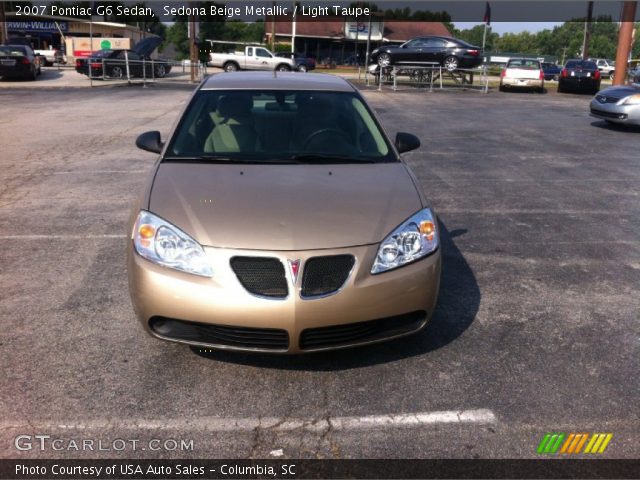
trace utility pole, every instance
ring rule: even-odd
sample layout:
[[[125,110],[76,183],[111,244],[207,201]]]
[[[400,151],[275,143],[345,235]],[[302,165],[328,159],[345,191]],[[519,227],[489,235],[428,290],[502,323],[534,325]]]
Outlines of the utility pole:
[[[5,15],[5,5],[3,1],[0,1],[0,44],[4,44],[6,41],[8,37],[6,30],[7,27]]]
[[[613,85],[624,85],[627,77],[627,64],[633,39],[634,23],[637,5],[637,1],[624,1],[621,18],[621,26],[619,30],[619,34],[614,77],[613,81]]]
[[[276,4],[275,0],[274,0],[272,4],[273,8],[272,10],[274,13],[271,17],[271,51],[275,53],[275,18]]]
[[[590,40],[591,26],[593,14],[593,6],[594,2],[589,0],[588,5],[587,17],[584,26],[584,32],[582,50],[582,59],[585,60],[588,58],[589,44]]]
[[[198,53],[196,45],[196,19],[195,15],[191,14],[188,21],[189,38],[190,54],[190,78],[191,82],[197,82],[197,73],[196,69],[198,66],[199,61],[198,57]]]

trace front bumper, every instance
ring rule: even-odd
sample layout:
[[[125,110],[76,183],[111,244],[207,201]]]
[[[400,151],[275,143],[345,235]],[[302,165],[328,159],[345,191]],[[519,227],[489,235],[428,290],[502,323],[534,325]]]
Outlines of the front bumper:
[[[619,105],[615,103],[601,103],[594,98],[590,104],[590,112],[591,116],[617,123],[626,124],[640,125],[640,105]]]
[[[141,323],[147,332],[158,338],[202,347],[249,351],[267,351],[271,353],[299,353],[347,347],[377,342],[416,332],[427,324],[435,308],[439,287],[441,263],[440,250],[416,262],[391,271],[375,275],[369,273],[379,245],[373,245],[327,250],[273,252],[224,249],[204,247],[214,271],[212,279],[183,273],[154,264],[139,256],[130,243],[128,250],[129,283],[132,302]],[[242,286],[230,265],[230,258],[237,256],[265,256],[278,258],[285,267],[289,293],[284,299],[270,299],[253,295]],[[302,273],[307,260],[313,257],[347,254],[355,256],[355,265],[343,286],[335,293],[323,297],[303,298],[300,294]],[[181,321],[196,328],[211,326],[225,336],[255,332],[269,334],[268,329],[287,332],[288,340],[285,346],[275,349],[266,349],[259,346],[211,342],[177,336],[162,326],[165,318],[179,330]],[[310,332],[318,332],[323,327],[349,325],[356,329],[370,329],[372,320],[376,320],[376,331],[342,343],[305,346],[301,341]],[[300,273],[295,283],[288,267],[288,260],[300,259]],[[392,328],[396,317],[407,328]],[[332,335],[341,335],[345,332],[328,332]],[[384,331],[380,331],[380,325],[385,325]],[[409,323],[407,315],[412,316]]]

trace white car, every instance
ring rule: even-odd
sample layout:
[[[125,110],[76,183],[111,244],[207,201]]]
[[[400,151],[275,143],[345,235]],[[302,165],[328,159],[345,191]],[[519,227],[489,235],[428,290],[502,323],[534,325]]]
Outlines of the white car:
[[[521,58],[513,58],[508,61],[505,69],[501,70],[499,91],[504,91],[508,88],[519,88],[536,89],[539,93],[544,93],[544,72],[539,61],[535,59]]]

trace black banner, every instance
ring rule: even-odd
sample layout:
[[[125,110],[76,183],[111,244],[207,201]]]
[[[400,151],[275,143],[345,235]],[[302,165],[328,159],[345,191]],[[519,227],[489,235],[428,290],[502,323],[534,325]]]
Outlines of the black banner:
[[[232,460],[177,459],[165,460],[65,459],[61,460],[3,459],[0,463],[0,479],[211,479],[234,478],[238,479],[341,478],[384,479],[436,479],[463,478],[518,479],[576,478],[589,479],[635,479],[640,477],[640,460],[608,459],[561,460],[474,460],[468,459],[422,460],[377,459],[365,460]]]

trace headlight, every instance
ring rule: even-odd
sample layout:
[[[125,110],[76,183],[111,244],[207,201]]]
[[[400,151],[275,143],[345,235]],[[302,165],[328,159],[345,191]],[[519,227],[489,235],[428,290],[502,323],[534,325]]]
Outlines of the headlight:
[[[386,238],[381,242],[371,273],[375,274],[387,271],[415,261],[435,251],[439,245],[439,239],[435,220],[430,209],[424,209],[415,214],[398,227]]]
[[[132,239],[137,253],[143,257],[157,264],[189,273],[209,277],[213,276],[213,272],[202,246],[175,226],[147,211],[141,211],[136,221],[132,235]]]
[[[640,94],[635,94],[626,98],[622,103],[624,105],[640,105]]]

